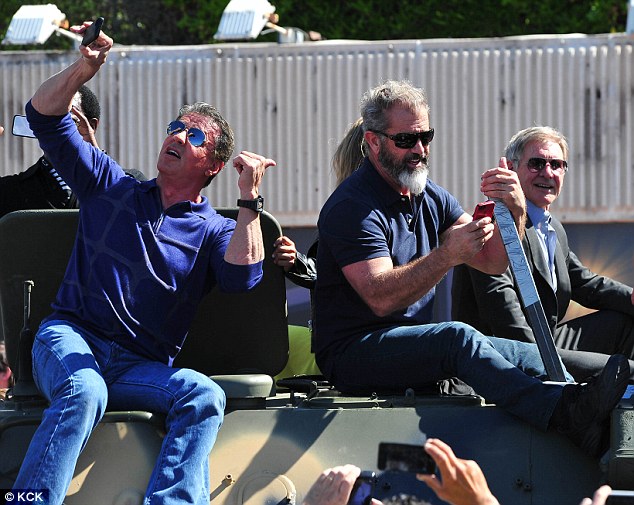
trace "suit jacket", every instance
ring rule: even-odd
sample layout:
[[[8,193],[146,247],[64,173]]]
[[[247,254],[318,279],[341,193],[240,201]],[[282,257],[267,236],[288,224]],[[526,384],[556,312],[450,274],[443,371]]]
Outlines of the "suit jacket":
[[[55,209],[78,208],[77,198],[69,191],[63,190],[60,184],[50,172],[51,164],[42,156],[35,164],[25,171],[15,174],[0,177],[0,217],[12,211],[28,209]]]
[[[567,235],[561,223],[553,217],[551,223],[557,234],[555,257],[555,268],[558,284],[556,293],[551,285],[548,264],[542,252],[537,232],[529,219],[526,226],[526,233],[522,243],[548,323],[553,334],[557,325],[565,315],[571,299],[583,306],[592,309],[611,309],[634,315],[634,309],[630,299],[632,288],[624,284],[594,273],[584,266],[573,252],[569,249]],[[536,342],[520,302],[519,291],[509,268],[503,275],[489,275],[463,265],[454,268],[452,291],[452,318],[470,324],[486,335],[493,335],[528,342]]]

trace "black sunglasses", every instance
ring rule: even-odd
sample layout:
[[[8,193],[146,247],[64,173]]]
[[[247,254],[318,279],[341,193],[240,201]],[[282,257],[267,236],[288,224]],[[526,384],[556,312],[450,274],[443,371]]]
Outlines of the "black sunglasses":
[[[548,159],[537,157],[532,157],[527,162],[527,167],[530,171],[534,173],[538,173],[545,169],[547,164],[550,165],[552,172],[566,172],[568,168],[568,165],[567,161],[559,159]]]
[[[188,128],[182,121],[176,120],[169,123],[167,127],[167,135],[174,135],[178,134],[183,131],[187,132],[186,136],[189,142],[192,146],[199,147],[203,145],[206,140],[206,136],[204,132],[197,128]]]
[[[430,144],[434,137],[434,130],[433,128],[429,130],[416,133],[400,133],[393,135],[388,134],[384,132],[375,130],[369,130],[374,133],[382,135],[392,140],[397,148],[406,149],[410,149],[414,147],[419,139],[424,147]]]

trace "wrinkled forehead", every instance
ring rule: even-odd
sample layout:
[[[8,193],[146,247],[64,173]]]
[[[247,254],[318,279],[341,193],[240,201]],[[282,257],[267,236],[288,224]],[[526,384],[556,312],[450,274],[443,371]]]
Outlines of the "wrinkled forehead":
[[[417,109],[405,106],[399,104],[392,107],[386,113],[389,128],[394,128],[400,131],[407,132],[425,130],[429,130],[430,121],[428,111],[422,108],[417,108]]]
[[[537,139],[539,140],[534,140],[528,143],[525,148],[523,154],[523,158],[538,157],[543,157],[557,159],[564,159],[565,155],[560,144],[550,139]]]
[[[195,127],[203,131],[209,137],[214,137],[218,132],[218,127],[213,123],[211,118],[201,114],[195,113],[189,113],[184,115],[179,118],[188,128]]]

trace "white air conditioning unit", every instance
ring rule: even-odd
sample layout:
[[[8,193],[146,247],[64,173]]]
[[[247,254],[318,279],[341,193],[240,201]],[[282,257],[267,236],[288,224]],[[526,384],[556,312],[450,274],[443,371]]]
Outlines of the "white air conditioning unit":
[[[55,4],[48,4],[44,5],[22,5],[12,18],[2,43],[15,45],[36,44],[42,44],[46,42],[55,31],[76,41],[81,41],[81,37],[61,27],[66,18],[65,14],[60,11]]]
[[[275,7],[266,0],[231,0],[224,10],[219,25],[218,29],[214,37],[217,40],[251,40],[257,38],[265,26],[269,23],[271,15],[275,12]]]

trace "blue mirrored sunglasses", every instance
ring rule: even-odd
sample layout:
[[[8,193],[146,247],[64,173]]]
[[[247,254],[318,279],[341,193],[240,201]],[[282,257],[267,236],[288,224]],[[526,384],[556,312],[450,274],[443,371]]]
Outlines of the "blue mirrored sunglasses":
[[[206,141],[206,137],[205,133],[201,130],[197,128],[188,128],[182,121],[176,120],[169,123],[167,127],[167,135],[176,135],[183,131],[187,132],[186,138],[192,146],[199,147],[203,145]]]

